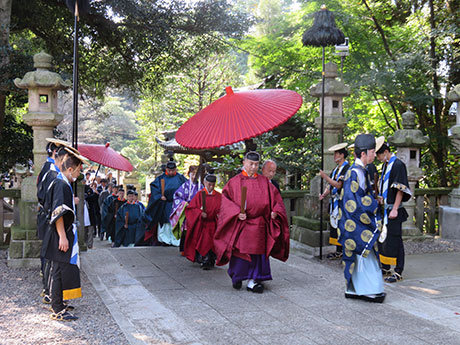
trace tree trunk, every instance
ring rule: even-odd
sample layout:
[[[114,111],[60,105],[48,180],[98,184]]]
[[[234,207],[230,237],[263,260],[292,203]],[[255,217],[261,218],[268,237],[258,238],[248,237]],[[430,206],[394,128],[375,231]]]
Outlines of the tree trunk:
[[[11,12],[12,0],[0,0],[0,67],[0,71],[3,73],[0,73],[0,137],[4,124],[5,115],[6,97],[7,92],[9,76],[7,72],[7,66],[9,63],[9,36],[11,16]]]
[[[446,134],[442,121],[442,113],[443,107],[440,90],[439,79],[437,74],[438,62],[438,57],[436,53],[436,49],[435,34],[436,30],[435,11],[433,0],[429,0],[430,20],[431,33],[430,34],[430,55],[432,72],[433,92],[433,101],[435,129],[438,135],[442,135]],[[436,146],[436,150],[433,151],[434,158],[440,171],[441,185],[445,187],[447,184],[446,167],[445,163],[447,153],[445,141],[440,138],[436,138],[436,142],[434,146]]]

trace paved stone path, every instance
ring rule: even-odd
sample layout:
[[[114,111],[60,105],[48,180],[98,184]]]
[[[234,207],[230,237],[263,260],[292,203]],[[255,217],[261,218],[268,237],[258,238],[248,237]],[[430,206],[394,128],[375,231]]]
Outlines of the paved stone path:
[[[179,255],[177,248],[167,247],[128,248],[110,249],[107,243],[96,241],[96,248],[82,255],[82,267],[90,280],[131,344],[310,344],[460,344],[460,253],[415,255],[407,257],[405,280],[395,285],[386,284],[387,299],[383,305],[344,299],[344,275],[338,265],[325,264],[298,251],[292,253],[287,263],[271,260],[273,280],[265,284],[267,290],[261,295],[247,292],[244,287],[239,291],[233,289],[225,267],[220,267],[210,271],[204,271]]]

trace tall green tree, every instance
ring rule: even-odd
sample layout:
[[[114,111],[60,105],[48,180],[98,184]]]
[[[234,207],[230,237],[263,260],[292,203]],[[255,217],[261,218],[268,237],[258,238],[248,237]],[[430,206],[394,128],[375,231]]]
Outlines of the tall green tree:
[[[223,95],[226,86],[238,87],[241,83],[241,72],[236,64],[236,57],[227,52],[221,52],[217,53],[207,52],[206,55],[197,58],[185,68],[165,78],[165,82],[163,86],[154,90],[145,89],[140,100],[140,105],[136,113],[136,119],[139,124],[138,139],[132,142],[131,147],[136,150],[138,156],[143,158],[149,164],[143,168],[146,173],[152,166],[154,162],[159,161],[163,150],[158,146],[156,138],[162,139],[161,132],[168,130],[176,130],[188,119],[196,113]]]
[[[416,114],[419,128],[430,136],[431,142],[424,159],[432,162],[425,166],[427,173],[426,183],[435,186],[448,185],[451,166],[447,163],[449,146],[447,131],[451,121],[448,115],[450,104],[444,97],[444,91],[459,82],[459,62],[460,54],[458,18],[458,4],[453,1],[422,1],[404,0],[391,2],[378,0],[340,1],[326,1],[328,8],[334,12],[337,24],[350,39],[351,45],[350,56],[345,59],[343,79],[352,87],[353,94],[345,100],[344,113],[349,121],[345,134],[351,141],[357,133],[364,130],[388,136],[401,127],[401,114],[410,107]],[[301,4],[300,10],[280,12],[276,23],[268,18],[261,18],[261,25],[269,26],[239,41],[239,46],[250,54],[249,60],[252,77],[269,79],[273,87],[282,87],[296,90],[304,96],[304,109],[310,121],[318,115],[318,103],[307,94],[310,86],[318,81],[321,67],[320,52],[318,48],[302,47],[300,41],[301,34],[312,25],[313,14],[318,11],[323,1],[308,1]],[[332,54],[334,48],[326,48],[327,61],[339,61]],[[259,4],[268,2],[263,0]]]
[[[243,34],[250,24],[248,17],[240,11],[234,10],[226,0],[206,0],[190,3],[178,0],[167,1],[127,0],[109,0],[105,1],[91,1],[90,12],[80,17],[80,81],[82,90],[87,94],[102,96],[107,88],[128,87],[135,90],[145,87],[146,81],[155,86],[162,83],[164,75],[181,68],[186,65],[202,52],[222,45],[222,41],[229,37],[237,37]],[[57,69],[71,76],[73,53],[73,17],[62,0],[15,0],[14,2],[3,0],[0,4],[0,14],[9,20],[1,20],[2,28],[0,34],[1,51],[8,54],[0,54],[0,66],[9,66],[8,59],[13,49],[22,49],[8,43],[8,33],[16,34],[27,32],[33,34],[41,43],[42,47],[55,57]],[[1,73],[0,84],[11,84],[11,73]],[[196,47],[187,46],[191,38],[195,38]],[[5,95],[4,89],[0,89],[0,94]],[[4,113],[0,112],[0,124]]]

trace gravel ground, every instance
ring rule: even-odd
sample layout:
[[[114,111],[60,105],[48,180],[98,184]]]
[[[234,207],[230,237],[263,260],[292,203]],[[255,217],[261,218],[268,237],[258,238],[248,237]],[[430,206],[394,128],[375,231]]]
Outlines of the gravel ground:
[[[450,240],[441,238],[436,236],[434,237],[430,237],[426,236],[423,240],[416,238],[412,240],[405,239],[404,244],[405,254],[407,255],[416,254],[435,253],[452,252],[456,252],[460,251],[460,240]]]
[[[12,269],[7,267],[6,261],[7,255],[5,250],[0,250],[0,344],[4,345],[21,344],[64,344],[68,345],[99,344],[115,344],[120,345],[129,344],[122,332],[84,273],[81,273],[81,277],[83,298],[71,301],[75,309],[74,314],[80,318],[74,322],[60,322],[51,320],[48,305],[43,304],[39,295],[41,288],[41,280],[38,269]]]
[[[451,240],[443,239],[437,236],[425,236],[422,238],[404,239],[404,247],[406,255],[421,254],[437,253],[454,252],[460,252],[460,240]],[[341,260],[330,260],[326,259],[321,262],[335,268],[342,270]]]

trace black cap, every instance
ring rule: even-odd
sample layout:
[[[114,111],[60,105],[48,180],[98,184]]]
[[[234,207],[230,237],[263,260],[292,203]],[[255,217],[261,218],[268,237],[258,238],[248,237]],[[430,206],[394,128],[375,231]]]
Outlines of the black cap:
[[[247,159],[252,161],[259,162],[260,160],[260,154],[255,151],[250,151],[245,154],[244,159]]]
[[[135,195],[135,191],[130,189],[127,191],[127,195]]]
[[[212,174],[209,174],[205,176],[204,180],[209,182],[214,183],[216,182],[216,176]]]
[[[361,151],[372,149],[375,149],[376,145],[376,141],[374,135],[370,134],[361,134],[356,137],[355,142],[355,150],[358,149]]]
[[[176,167],[177,167],[175,162],[171,161],[167,163],[166,166],[167,169],[176,169]]]

